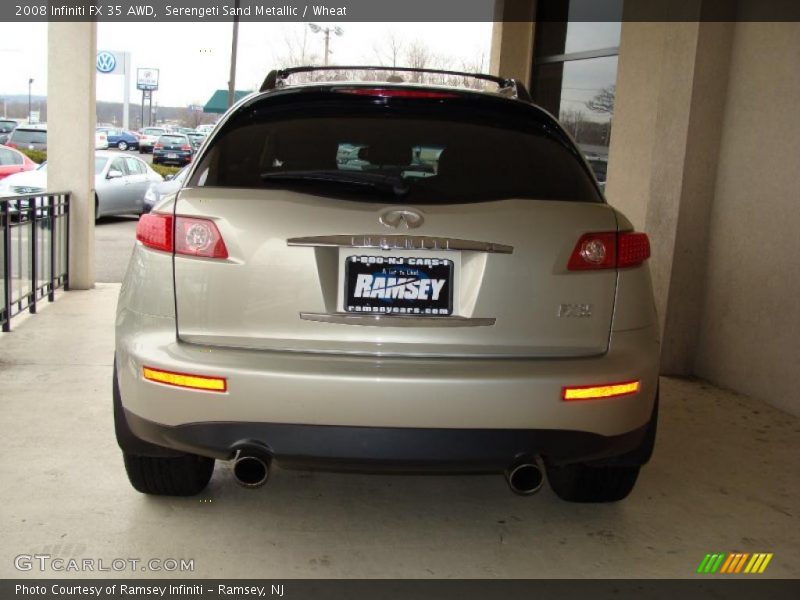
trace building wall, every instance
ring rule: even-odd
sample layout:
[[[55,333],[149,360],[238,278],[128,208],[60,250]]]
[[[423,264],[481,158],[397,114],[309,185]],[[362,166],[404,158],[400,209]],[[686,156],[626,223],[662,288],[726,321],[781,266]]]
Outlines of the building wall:
[[[800,263],[797,256],[800,249],[800,23],[737,23],[734,31],[714,197],[709,223],[705,295],[694,367],[696,374],[720,385],[763,399],[794,414],[800,414]]]

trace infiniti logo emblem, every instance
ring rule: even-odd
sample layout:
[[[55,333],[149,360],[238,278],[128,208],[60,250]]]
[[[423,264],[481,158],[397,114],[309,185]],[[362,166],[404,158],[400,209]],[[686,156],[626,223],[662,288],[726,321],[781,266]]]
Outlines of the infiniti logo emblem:
[[[379,218],[379,222],[385,226],[394,229],[408,229],[417,228],[423,223],[424,219],[421,214],[410,209],[390,209],[382,214]]]

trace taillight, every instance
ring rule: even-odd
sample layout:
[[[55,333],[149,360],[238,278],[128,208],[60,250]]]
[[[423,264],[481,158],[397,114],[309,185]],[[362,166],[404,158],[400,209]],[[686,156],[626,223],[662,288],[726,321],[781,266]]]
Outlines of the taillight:
[[[213,221],[205,219],[189,217],[177,217],[174,228],[176,238],[173,238],[173,215],[149,213],[141,216],[137,226],[136,238],[146,247],[161,251],[170,252],[174,251],[178,254],[204,258],[227,259],[228,255],[224,241],[218,229]]]
[[[7,141],[5,145],[8,147],[12,148],[16,148],[18,147],[16,143],[8,141]]]
[[[172,223],[173,219],[172,215],[168,215],[148,213],[141,216],[137,224],[136,235],[137,240],[147,247],[157,250],[168,252],[173,251],[173,239],[172,241],[173,228]]]
[[[214,222],[210,220],[186,217],[177,217],[175,233],[175,250],[177,254],[209,258],[226,259],[228,255],[225,244]]]
[[[584,234],[578,241],[571,255],[567,266],[568,270],[590,270],[616,268],[627,268],[637,266],[641,264],[650,257],[650,247],[648,238],[646,234],[637,232],[600,232]]]
[[[155,144],[154,145],[154,149],[161,149],[165,146],[163,144],[157,143]]]
[[[182,151],[191,151],[192,149],[191,145],[184,145],[180,147]]]
[[[637,266],[641,264],[650,257],[650,249],[649,238],[645,233],[637,232],[628,232],[619,234],[618,238],[617,261],[617,266],[621,268]]]
[[[335,90],[338,92],[364,96],[387,97],[414,98],[434,99],[453,98],[458,96],[456,94],[445,92],[411,89],[382,88],[362,87],[356,87],[354,88],[339,88]]]

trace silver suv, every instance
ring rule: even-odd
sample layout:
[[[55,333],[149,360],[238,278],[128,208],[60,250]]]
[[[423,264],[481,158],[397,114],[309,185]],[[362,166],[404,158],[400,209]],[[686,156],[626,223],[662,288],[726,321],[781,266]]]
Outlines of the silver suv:
[[[423,470],[504,473],[514,492],[527,495],[540,489],[546,476],[557,496],[570,501],[607,502],[627,497],[652,450],[656,430],[659,338],[648,267],[649,239],[603,199],[594,176],[571,139],[549,114],[532,104],[522,85],[489,75],[474,76],[497,91],[413,84],[333,81],[291,85],[290,79],[310,67],[270,73],[261,91],[239,102],[223,118],[193,164],[181,190],[159,202],[138,224],[137,241],[119,299],[113,388],[117,436],[131,484],[145,494],[191,495],[200,492],[211,478],[215,460],[234,460],[233,473],[240,484],[254,488],[267,481],[270,466]]]

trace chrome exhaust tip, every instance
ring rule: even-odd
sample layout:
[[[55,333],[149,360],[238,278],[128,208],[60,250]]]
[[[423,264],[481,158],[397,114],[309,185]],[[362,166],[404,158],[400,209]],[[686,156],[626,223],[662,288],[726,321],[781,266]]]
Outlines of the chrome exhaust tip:
[[[507,482],[511,490],[518,495],[531,495],[537,492],[542,488],[544,481],[544,474],[541,468],[535,463],[525,461],[516,463],[511,466],[506,473]]]
[[[254,489],[262,486],[268,481],[270,468],[270,460],[249,454],[244,454],[236,459],[233,466],[233,473],[237,483],[243,487],[250,489]]]

